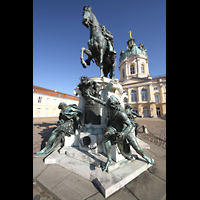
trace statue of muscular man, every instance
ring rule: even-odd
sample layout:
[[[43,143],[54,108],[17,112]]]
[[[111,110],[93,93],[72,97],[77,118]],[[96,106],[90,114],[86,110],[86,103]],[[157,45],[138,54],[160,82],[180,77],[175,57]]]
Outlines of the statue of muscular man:
[[[117,98],[113,95],[106,101],[108,102],[102,101],[102,100],[92,96],[88,93],[87,92],[87,96],[92,99],[96,102],[101,104],[107,108],[108,118],[109,120],[108,125],[105,131],[104,132],[104,142],[107,155],[107,160],[106,164],[103,168],[103,171],[107,171],[108,167],[111,163],[112,162],[111,155],[111,150],[112,140],[113,136],[117,136],[117,140],[123,139],[123,140],[127,139],[130,145],[134,148],[136,152],[144,158],[148,163],[153,164],[154,164],[153,160],[144,154],[143,149],[140,147],[135,138],[131,132],[133,126],[130,120],[124,110],[121,106],[120,103]]]

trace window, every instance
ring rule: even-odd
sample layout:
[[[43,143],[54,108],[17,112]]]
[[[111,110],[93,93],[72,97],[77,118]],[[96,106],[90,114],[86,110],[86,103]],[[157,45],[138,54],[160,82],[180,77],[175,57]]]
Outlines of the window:
[[[47,98],[47,104],[51,103],[50,102],[50,98]]]
[[[125,75],[125,72],[123,68],[122,72],[122,76],[124,79]]]
[[[40,108],[37,108],[37,116],[40,116]]]
[[[38,103],[41,103],[42,101],[42,97],[40,95],[38,98]]]
[[[54,106],[56,103],[56,99],[54,99]]]
[[[141,73],[144,73],[144,64],[142,64],[141,67]]]
[[[45,112],[45,116],[48,116],[48,110],[50,109],[46,108]]]
[[[159,94],[157,92],[154,96],[155,98],[155,102],[158,103],[159,103]]]
[[[147,89],[144,89],[144,87],[141,91],[142,102],[143,101],[148,101],[148,93]]]
[[[131,102],[137,102],[137,92],[135,90],[131,90]]]
[[[128,101],[128,99],[126,98],[124,98],[124,103],[127,103]]]
[[[135,74],[135,67],[136,66],[132,65],[130,67],[130,74]]]

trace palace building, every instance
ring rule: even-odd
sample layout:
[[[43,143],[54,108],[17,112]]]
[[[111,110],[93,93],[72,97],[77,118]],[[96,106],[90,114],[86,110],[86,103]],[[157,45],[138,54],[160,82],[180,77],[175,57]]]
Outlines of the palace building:
[[[33,117],[58,117],[60,112],[60,109],[58,109],[58,106],[60,102],[64,102],[68,105],[70,104],[74,104],[78,105],[79,101],[79,98],[75,96],[59,92],[55,90],[52,90],[48,89],[33,85]]]
[[[130,37],[127,43],[127,48],[124,52],[123,49],[120,54],[119,64],[120,78],[120,82],[123,88],[124,93],[126,93],[128,98],[124,99],[125,106],[128,102],[132,106],[135,112],[144,117],[154,117],[166,115],[166,76],[159,76],[155,78],[152,78],[149,73],[147,50],[141,42],[138,47],[135,43],[135,39],[132,38],[130,33]]]

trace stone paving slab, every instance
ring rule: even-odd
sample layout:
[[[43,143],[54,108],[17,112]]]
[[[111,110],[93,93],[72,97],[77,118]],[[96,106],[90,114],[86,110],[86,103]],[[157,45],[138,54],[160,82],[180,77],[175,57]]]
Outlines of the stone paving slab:
[[[125,187],[122,188],[112,195],[110,197],[106,198],[108,200],[137,200],[137,198]],[[105,199],[101,193],[97,192],[99,193],[97,193],[90,197],[85,200],[105,200]]]
[[[126,187],[127,188],[139,199],[142,200],[161,200],[164,198],[166,190],[166,182],[163,181],[159,178],[155,176],[148,171],[146,171],[143,173],[133,181],[132,182],[127,184]]]
[[[33,181],[35,181],[40,174],[46,169],[48,165],[45,165],[43,161],[43,158],[41,157],[37,157],[39,158],[34,158],[33,161]]]
[[[70,199],[74,200],[87,199],[87,198],[92,196],[97,193],[98,193],[98,191],[93,185],[91,182],[85,179],[80,176],[73,173],[72,173],[68,176],[61,182],[55,187],[52,190],[53,193],[58,197],[63,200],[70,200]]]
[[[66,178],[68,176],[72,173],[71,172],[62,167],[58,165],[48,165],[48,166],[43,172],[37,179],[37,181],[38,181],[50,191]]]

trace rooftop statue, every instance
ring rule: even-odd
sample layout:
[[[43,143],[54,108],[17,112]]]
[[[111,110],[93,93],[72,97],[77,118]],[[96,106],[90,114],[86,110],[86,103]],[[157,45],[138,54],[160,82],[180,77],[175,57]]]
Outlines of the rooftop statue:
[[[60,109],[61,109],[59,116],[59,120],[55,122],[57,126],[57,128],[53,130],[49,139],[46,146],[40,151],[35,154],[38,156],[45,156],[49,154],[53,151],[54,151],[57,145],[62,144],[60,145],[64,144],[65,138],[65,136],[70,136],[75,134],[76,129],[80,129],[81,127],[81,123],[80,119],[81,115],[81,111],[78,109],[76,104],[72,104],[67,106],[67,104],[63,102],[61,102],[58,107]]]
[[[122,140],[127,140],[130,145],[134,148],[136,152],[144,158],[148,163],[153,164],[154,164],[153,160],[144,154],[143,150],[139,145],[137,141],[133,135],[132,130],[133,126],[125,111],[120,104],[120,103],[117,98],[113,95],[112,94],[110,98],[106,102],[98,98],[91,96],[88,91],[87,96],[92,99],[96,102],[100,104],[101,104],[107,108],[107,112],[109,121],[106,129],[104,132],[104,143],[107,155],[107,160],[106,164],[103,168],[103,171],[107,171],[108,167],[112,162],[111,155],[111,146],[112,144],[121,143]],[[122,154],[126,159],[130,160],[134,159],[132,155],[127,155],[125,151],[124,153],[120,147],[120,149]]]
[[[132,35],[133,31],[129,31],[128,34],[129,32],[130,38],[132,38]]]
[[[107,30],[105,26],[101,26],[93,12],[90,10],[93,9],[89,6],[84,6],[83,11],[83,15],[82,24],[88,28],[90,27],[90,38],[88,41],[88,46],[89,50],[83,47],[81,49],[81,63],[85,69],[86,68],[88,64],[89,66],[92,59],[92,62],[94,58],[96,65],[100,67],[100,77],[103,77],[103,72],[106,78],[109,73],[109,77],[113,79],[114,77],[114,72],[116,65],[116,53],[113,46],[113,36],[111,32]],[[84,60],[83,54],[85,53],[88,55],[88,59]]]

